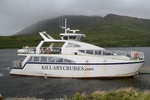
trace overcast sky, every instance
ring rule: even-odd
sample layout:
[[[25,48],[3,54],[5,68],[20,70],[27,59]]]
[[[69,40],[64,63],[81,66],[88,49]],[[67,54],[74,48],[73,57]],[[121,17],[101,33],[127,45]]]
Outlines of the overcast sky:
[[[25,28],[41,20],[51,18],[57,17],[63,15],[87,15],[92,16],[96,15],[100,16],[104,16],[111,13],[120,15],[124,15],[134,17],[150,19],[150,0],[0,0],[0,36],[5,36],[12,35]]]

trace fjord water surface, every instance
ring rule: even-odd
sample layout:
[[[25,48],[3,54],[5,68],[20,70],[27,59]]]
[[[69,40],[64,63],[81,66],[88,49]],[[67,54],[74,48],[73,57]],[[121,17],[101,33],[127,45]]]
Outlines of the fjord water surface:
[[[74,95],[75,92],[90,93],[99,90],[110,90],[115,89],[132,87],[138,89],[145,90],[145,89],[149,90],[150,88],[150,74],[140,74],[136,75],[132,78],[122,79],[81,79],[61,78],[49,78],[45,79],[44,77],[30,77],[14,76],[10,76],[9,73],[11,69],[13,59],[14,60],[16,60],[20,58],[20,57],[17,56],[17,49],[0,49],[0,94],[5,97],[28,97],[47,98],[61,98],[65,95],[69,97]],[[150,52],[150,47],[131,47],[129,48],[105,48],[108,49],[127,50],[141,51],[145,53],[145,57],[146,63],[141,67],[146,67],[150,65],[150,55],[149,50]]]

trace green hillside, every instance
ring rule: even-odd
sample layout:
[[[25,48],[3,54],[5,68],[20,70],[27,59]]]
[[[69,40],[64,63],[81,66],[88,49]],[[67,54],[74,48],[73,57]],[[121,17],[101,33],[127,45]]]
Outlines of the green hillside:
[[[94,16],[65,16],[68,20],[70,28],[73,29],[80,29],[80,33],[82,33],[86,34],[86,39],[85,37],[84,41],[87,42],[100,46],[105,47],[119,47],[138,46],[150,46],[150,20],[146,19],[142,19],[125,16],[122,16],[111,14],[108,15],[104,17]],[[29,27],[24,29],[13,36],[6,36],[8,37],[2,36],[0,38],[0,48],[20,48],[27,45],[32,46],[36,46],[39,42],[42,39],[38,33],[41,31],[46,31],[53,37],[57,39],[59,38],[59,33],[63,32],[65,30],[60,29],[59,26],[59,18],[55,18],[53,19],[49,19],[42,21],[39,22]]]

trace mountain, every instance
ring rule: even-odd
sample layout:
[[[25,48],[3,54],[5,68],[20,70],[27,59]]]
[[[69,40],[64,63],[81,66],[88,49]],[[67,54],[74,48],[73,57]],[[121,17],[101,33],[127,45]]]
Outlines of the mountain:
[[[59,23],[59,17],[51,19],[49,19],[37,22],[37,23],[26,28],[15,34],[15,35],[19,35],[32,34],[36,34],[41,31],[53,32],[57,31],[61,31],[61,28],[60,30],[59,25],[60,21]],[[96,16],[88,17],[90,16],[63,16],[63,18],[67,18],[69,26],[73,28],[79,28],[88,24],[90,24],[94,23],[99,20],[103,18],[102,17]]]
[[[112,14],[107,15],[103,17],[99,16],[64,16],[62,17],[67,18],[69,26],[72,29],[80,29],[80,33],[86,34],[86,39],[85,37],[84,42],[86,42],[94,44],[98,46],[105,47],[119,47],[138,46],[150,46],[150,20],[148,19],[134,18],[135,17],[124,16]],[[42,31],[47,31],[52,37],[56,39],[60,39],[59,34],[63,32],[65,30],[60,29],[59,26],[59,17],[51,19],[49,19],[40,21],[35,24],[28,27],[24,29],[12,36],[6,37],[0,37],[0,48],[21,48],[21,47],[26,45],[33,46],[37,46],[37,45],[41,39],[42,39],[38,33]]]
[[[149,33],[150,29],[150,20],[146,19],[135,18],[126,16],[122,16],[113,14],[109,14],[104,17],[96,16],[63,16],[68,19],[69,23],[69,26],[73,29],[79,29],[84,32],[94,32],[95,34],[100,33],[119,33],[117,32],[124,33],[128,32],[133,33],[138,33],[136,32],[145,33]],[[36,34],[41,31],[46,31],[50,33],[51,34],[58,32],[59,32],[60,34],[61,30],[59,27],[59,18],[52,18],[54,19],[49,19],[37,22],[37,23],[26,28],[15,34],[16,35],[34,34]]]

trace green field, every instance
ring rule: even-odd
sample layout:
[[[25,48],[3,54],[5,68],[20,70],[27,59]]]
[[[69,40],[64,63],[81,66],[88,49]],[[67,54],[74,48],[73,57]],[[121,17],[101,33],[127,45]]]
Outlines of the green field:
[[[98,46],[107,47],[138,47],[136,46],[143,47],[150,46],[150,34],[142,33],[143,34],[139,33],[135,33],[137,34],[133,33],[132,34],[130,33],[126,33],[122,34],[118,33],[114,34],[115,33],[100,34],[96,34],[92,33],[94,34],[88,34],[84,40],[84,42],[86,42],[94,44]],[[6,48],[20,48],[27,45],[30,46],[37,46],[38,44],[42,39],[39,34],[32,34],[34,35],[30,35],[14,36],[5,36],[7,37],[1,36],[0,39],[0,47],[1,49]],[[59,39],[59,34],[55,34],[51,36],[55,37],[53,38]]]

